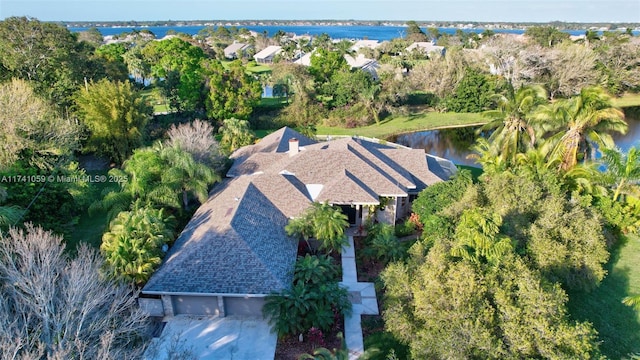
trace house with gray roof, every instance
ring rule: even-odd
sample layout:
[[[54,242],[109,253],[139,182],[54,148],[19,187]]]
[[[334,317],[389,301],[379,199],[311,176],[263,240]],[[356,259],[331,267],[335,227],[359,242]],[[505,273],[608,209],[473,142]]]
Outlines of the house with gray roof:
[[[392,224],[409,214],[412,200],[427,186],[445,180],[455,172],[455,166],[448,161],[427,155],[424,151],[358,137],[347,137],[322,142],[311,139],[289,128],[285,127],[265,137],[259,143],[238,149],[230,156],[234,161],[225,180],[214,188],[207,202],[200,207],[167,254],[162,264],[142,290],[141,305],[157,316],[190,315],[209,315],[260,316],[265,296],[274,291],[279,291],[290,287],[297,250],[297,241],[287,236],[284,229],[289,220],[299,216],[314,202],[326,202],[340,207],[348,215],[350,223],[357,226],[370,217]]]
[[[257,53],[253,56],[256,62],[259,63],[263,64],[268,63],[273,63],[274,60],[276,55],[280,53],[282,50],[282,46],[272,45],[270,46],[269,46]]]
[[[233,60],[247,56],[247,51],[254,47],[250,44],[235,42],[228,46],[223,50],[225,58]]]
[[[446,51],[445,47],[436,45],[431,42],[414,42],[406,48],[407,53],[408,52],[418,51],[423,53],[428,56],[434,53],[444,57]]]

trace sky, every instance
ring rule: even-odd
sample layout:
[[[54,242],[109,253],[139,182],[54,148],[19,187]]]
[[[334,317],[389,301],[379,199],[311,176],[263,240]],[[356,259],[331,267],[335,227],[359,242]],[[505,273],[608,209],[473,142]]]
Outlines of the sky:
[[[0,0],[0,19],[12,16],[31,16],[43,21],[96,21],[199,20],[318,20],[322,19],[343,20],[383,20],[456,21],[533,22],[565,21],[570,22],[640,22],[640,0],[422,0],[245,0]]]

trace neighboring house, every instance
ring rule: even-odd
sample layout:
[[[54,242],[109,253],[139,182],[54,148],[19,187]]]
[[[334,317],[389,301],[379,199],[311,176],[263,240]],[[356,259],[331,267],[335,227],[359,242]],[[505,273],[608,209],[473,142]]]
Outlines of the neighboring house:
[[[381,43],[377,40],[357,40],[350,49],[351,50],[355,52],[356,52],[363,48],[375,49],[381,45]]]
[[[406,48],[406,52],[420,51],[427,55],[432,53],[436,53],[440,55],[444,55],[446,50],[445,51],[445,47],[436,45],[431,42],[415,42]]]
[[[349,54],[345,54],[344,57],[347,63],[351,69],[360,69],[367,72],[371,74],[376,81],[378,78],[377,69],[379,66],[378,62],[374,59],[367,59],[363,54],[358,54],[355,58]],[[310,52],[301,57],[293,63],[305,66],[311,66],[311,59],[314,53],[315,52]]]
[[[225,58],[233,60],[233,59],[237,59],[246,56],[246,51],[252,48],[251,44],[242,43],[238,43],[234,42],[234,43],[228,46],[223,50],[224,52]]]
[[[264,49],[257,53],[253,56],[256,62],[266,64],[273,63],[273,61],[276,55],[282,51],[282,47],[273,45]]]
[[[287,236],[284,229],[289,219],[300,216],[312,202],[326,202],[340,207],[348,215],[350,224],[360,225],[367,219],[374,216],[380,221],[391,223],[410,214],[411,202],[421,190],[434,183],[447,179],[456,169],[450,161],[426,155],[424,150],[396,147],[370,139],[348,137],[325,142],[316,142],[286,127],[267,136],[256,144],[241,148],[232,154],[233,165],[227,174],[228,179],[217,186],[207,202],[200,207],[168,253],[163,263],[143,289],[139,304],[153,315],[160,316],[186,315],[260,316],[265,296],[274,291],[279,291],[291,286],[293,268],[297,254],[297,241]]]
[[[378,62],[374,59],[367,58],[362,54],[358,54],[355,58],[349,54],[345,54],[344,57],[347,62],[352,69],[360,69],[367,72],[371,74],[375,81],[378,79],[377,69],[379,66]]]

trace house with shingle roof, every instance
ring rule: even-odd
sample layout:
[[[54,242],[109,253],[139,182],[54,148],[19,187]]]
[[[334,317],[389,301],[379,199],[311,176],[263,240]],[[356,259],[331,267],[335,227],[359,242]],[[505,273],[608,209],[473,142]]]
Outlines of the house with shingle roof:
[[[233,60],[236,59],[247,56],[246,52],[254,47],[251,44],[235,42],[228,46],[223,50],[225,58]]]
[[[407,52],[419,51],[423,53],[428,56],[433,53],[435,53],[442,56],[445,55],[445,51],[446,51],[445,47],[436,45],[431,42],[414,42],[406,48]]]
[[[449,161],[433,157],[420,150],[358,137],[348,137],[321,142],[309,138],[285,126],[255,144],[241,148],[230,155],[234,162],[227,174],[227,179],[215,187],[208,200],[200,207],[167,254],[163,263],[142,290],[141,305],[155,309],[154,315],[163,316],[181,315],[260,316],[265,297],[271,292],[286,289],[291,285],[293,268],[297,253],[297,241],[287,236],[284,228],[290,219],[300,216],[313,202],[326,202],[341,207],[352,225],[361,225],[367,218],[374,217],[379,221],[393,223],[409,214],[412,200],[427,186],[447,179],[456,169]]]

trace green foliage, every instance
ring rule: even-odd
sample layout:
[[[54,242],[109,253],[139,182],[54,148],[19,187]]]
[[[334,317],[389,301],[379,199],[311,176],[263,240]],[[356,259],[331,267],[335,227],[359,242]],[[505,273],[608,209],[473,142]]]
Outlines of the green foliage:
[[[386,288],[384,317],[386,326],[396,337],[409,345],[412,358],[529,358],[533,357],[556,358],[589,358],[597,353],[596,332],[586,323],[573,323],[568,318],[565,305],[567,296],[558,285],[551,285],[516,258],[507,254],[499,267],[487,267],[464,261],[451,261],[447,255],[447,246],[438,242],[427,256],[418,258],[409,266],[399,263],[394,263],[387,267],[382,275]]]
[[[254,108],[259,102],[262,92],[261,84],[254,76],[248,75],[244,68],[239,60],[230,63],[226,70],[220,62],[213,60],[205,63],[205,73],[208,78],[208,95],[206,99],[206,110],[209,117],[216,120],[220,120],[232,118],[248,119]]]
[[[151,114],[151,109],[139,92],[135,91],[129,81],[124,83],[101,80],[78,92],[75,99],[77,114],[90,131],[85,150],[95,151],[113,160],[118,163],[122,163],[134,150],[142,144],[142,139],[147,122]]]
[[[6,206],[16,206],[24,209],[20,213],[19,224],[30,222],[58,234],[68,234],[77,220],[80,209],[69,191],[73,184],[61,181],[44,181],[51,175],[57,180],[58,176],[64,177],[78,175],[82,175],[62,168],[57,168],[51,172],[28,166],[22,166],[18,162],[16,165],[0,173],[0,177],[23,176],[27,179],[42,179],[42,181],[28,181],[6,182],[2,183],[6,188]]]
[[[332,206],[327,203],[321,203],[313,202],[311,208],[304,213],[301,218],[304,223],[298,223],[293,229],[287,230],[292,234],[298,234],[304,237],[308,235],[310,229],[313,237],[320,242],[320,248],[326,250],[330,253],[334,251],[340,253],[343,245],[348,243],[345,234],[345,230],[349,225],[347,216],[343,213],[339,207]]]
[[[466,113],[473,113],[482,112],[490,108],[493,103],[492,97],[496,90],[496,81],[487,75],[481,73],[471,68],[467,68],[463,77],[458,84],[454,94],[444,99],[445,106],[448,111]]]
[[[120,212],[125,211],[133,205],[139,205],[172,209],[177,210],[188,210],[191,198],[195,198],[203,203],[208,197],[208,189],[210,185],[219,180],[219,176],[210,168],[206,165],[196,162],[191,154],[177,147],[158,145],[154,147],[138,149],[124,164],[123,169],[112,169],[109,174],[113,178],[122,180],[118,191],[109,191],[100,201],[93,203],[89,209],[92,213],[100,210],[108,212],[108,217],[112,218]]]
[[[552,26],[531,26],[525,31],[525,35],[529,37],[537,44],[543,47],[552,47],[570,38],[569,33],[563,32]]]
[[[410,42],[425,42],[431,39],[426,35],[415,21],[407,21],[406,24],[407,27],[406,32],[405,39]]]
[[[59,117],[51,106],[36,94],[28,82],[15,78],[8,82],[0,84],[0,144],[0,170],[11,166],[16,162],[20,160],[34,167],[50,170],[59,165],[68,161],[74,151],[78,148],[80,140],[80,127],[72,121]]]
[[[4,187],[0,186],[0,231],[7,229],[18,222],[24,211],[21,207],[14,205],[2,205],[7,197],[7,193]]]
[[[164,95],[169,99],[172,107],[178,110],[200,110],[204,108],[203,97],[205,86],[203,63],[205,55],[202,49],[177,37],[166,40],[151,42],[143,48],[143,56],[150,65],[151,75],[158,79],[160,86],[163,90]]]
[[[374,86],[372,76],[368,73],[359,69],[352,71],[345,69],[341,69],[332,75],[329,82],[325,85],[326,90],[321,91],[325,95],[334,97],[332,103],[335,107],[339,107],[353,104],[360,99],[360,94],[363,94]]]
[[[549,130],[558,131],[546,141],[553,147],[549,155],[550,161],[556,159],[561,160],[560,169],[568,170],[577,164],[578,160],[587,158],[594,147],[603,148],[613,148],[613,141],[609,133],[613,132],[626,133],[628,127],[621,110],[613,106],[610,96],[599,87],[588,87],[582,89],[578,95],[570,99],[560,100],[550,105],[540,107],[536,114],[537,120],[547,124]]]
[[[349,67],[346,61],[341,53],[336,51],[332,51],[322,48],[318,48],[311,57],[309,72],[315,79],[318,84],[323,84],[328,83],[333,76],[340,71],[348,71]]]
[[[114,277],[140,285],[145,283],[160,264],[162,259],[162,246],[173,241],[175,220],[172,216],[165,216],[163,211],[146,207],[142,207],[129,212],[122,212],[110,223],[109,230],[103,235],[102,244],[100,248],[105,257],[106,263]]]
[[[319,255],[321,256],[307,254],[303,257],[298,257],[294,269],[294,284],[300,283],[313,286],[319,286],[319,285],[334,281],[338,281],[339,269],[333,262],[332,258],[326,255]]]
[[[323,347],[317,348],[314,350],[313,355],[308,354],[304,354],[298,357],[298,360],[348,360],[350,355],[342,334],[340,331],[337,336],[340,341],[341,345],[341,349],[333,349],[333,351]]]
[[[9,78],[14,77],[26,80],[32,83],[36,92],[62,108],[69,106],[72,94],[81,83],[84,75],[88,75],[90,65],[87,58],[87,52],[77,40],[77,36],[64,27],[50,22],[41,22],[33,18],[21,17],[9,17],[0,22],[0,69],[6,69]]]
[[[403,222],[399,224],[396,224],[394,231],[396,236],[401,237],[403,237],[411,235],[415,233],[417,229],[416,223],[413,222],[408,219]]]
[[[220,145],[225,152],[229,154],[233,153],[236,150],[241,147],[253,144],[255,140],[255,137],[250,128],[248,121],[234,118],[223,120],[223,124],[219,131],[222,135],[220,141]]]
[[[605,148],[601,150],[603,154],[602,160],[602,164],[606,166],[604,177],[607,183],[609,183],[614,191],[612,198],[615,202],[621,194],[627,194],[635,188],[634,184],[640,179],[640,151],[635,147],[631,147],[625,155],[621,150],[616,148],[612,149]]]
[[[422,222],[426,224],[427,220],[430,216],[435,215],[441,210],[461,198],[467,189],[472,183],[470,172],[466,170],[459,170],[457,174],[451,179],[443,182],[439,182],[428,187],[420,193],[412,205],[412,211],[417,214]]]
[[[367,245],[365,253],[385,263],[392,261],[397,261],[403,258],[406,254],[406,249],[399,241],[395,234],[395,229],[393,225],[378,223],[367,226],[367,235],[366,239]]]
[[[295,267],[293,286],[279,293],[273,293],[268,296],[263,307],[263,313],[280,337],[304,333],[314,327],[326,332],[334,324],[336,317],[351,314],[351,303],[348,297],[348,291],[337,283],[335,265],[330,263],[330,258],[325,258],[310,256],[305,257],[299,257]],[[313,275],[318,275],[322,279],[315,279]]]

